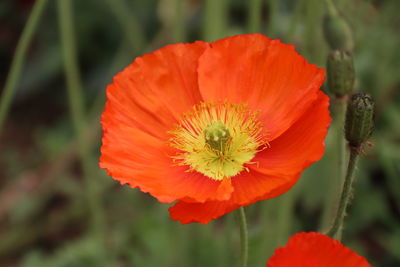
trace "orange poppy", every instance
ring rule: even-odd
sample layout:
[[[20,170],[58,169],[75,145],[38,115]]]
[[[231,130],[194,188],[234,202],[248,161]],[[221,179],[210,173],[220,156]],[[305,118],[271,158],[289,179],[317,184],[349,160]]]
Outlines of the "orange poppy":
[[[170,210],[171,217],[184,223],[197,222],[206,223],[235,209],[258,201],[275,197],[289,190],[297,181],[302,171],[312,163],[320,159],[324,151],[324,140],[330,120],[327,96],[319,90],[325,78],[324,70],[306,62],[292,46],[259,34],[249,34],[230,37],[211,43],[199,41],[188,44],[173,44],[138,58],[122,72],[116,75],[107,89],[107,103],[101,122],[104,130],[100,164],[114,179],[150,194],[161,202],[170,203],[178,201]]]
[[[279,248],[275,250],[275,254],[269,259],[266,266],[269,267],[286,267],[290,266],[303,267],[369,267],[371,266],[366,259],[360,256],[353,251],[346,247],[338,241],[320,233],[311,232],[309,233],[298,233],[290,238],[288,244],[284,247]]]

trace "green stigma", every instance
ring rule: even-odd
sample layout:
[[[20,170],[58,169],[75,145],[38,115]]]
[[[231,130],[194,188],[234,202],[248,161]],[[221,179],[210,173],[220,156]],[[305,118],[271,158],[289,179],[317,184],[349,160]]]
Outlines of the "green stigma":
[[[208,127],[204,129],[205,142],[213,149],[223,153],[226,149],[226,146],[229,140],[231,140],[231,136],[229,131],[228,129],[222,121],[216,121],[206,126]]]

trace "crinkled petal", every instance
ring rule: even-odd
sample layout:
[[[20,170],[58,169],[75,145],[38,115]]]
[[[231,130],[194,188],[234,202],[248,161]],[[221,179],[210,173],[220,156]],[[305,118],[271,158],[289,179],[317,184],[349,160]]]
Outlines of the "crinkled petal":
[[[190,44],[181,44],[169,45],[154,52],[138,58],[130,65],[120,73],[114,77],[114,81],[107,89],[107,97],[108,101],[102,119],[103,129],[107,130],[110,116],[114,122],[142,130],[162,139],[167,138],[167,133],[175,123],[177,123],[182,113],[191,109],[193,105],[198,104],[202,99],[198,88],[197,73],[198,58],[209,45],[204,42],[197,42]]]
[[[170,202],[180,199],[202,202],[209,200],[224,200],[229,198],[233,189],[230,182],[215,181],[199,173],[188,172],[188,167],[178,166],[172,160],[171,156],[176,155],[177,151],[168,146],[167,142],[169,137],[168,132],[178,120],[183,112],[191,109],[193,105],[197,104],[202,100],[197,85],[197,60],[209,44],[202,42],[197,42],[192,44],[178,44],[168,46],[139,58],[122,72],[115,77],[114,81],[107,89],[107,95],[108,101],[102,117],[103,135],[101,152],[100,167],[107,169],[109,175],[120,181],[149,193],[162,202]]]
[[[287,130],[305,111],[317,97],[317,92],[325,78],[324,70],[308,63],[302,56],[297,53],[292,45],[283,44],[278,40],[273,40],[261,34],[248,34],[229,37],[212,43],[210,48],[206,50],[199,60],[199,84],[201,93],[205,101],[223,101],[227,100],[234,103],[247,103],[251,109],[260,111],[260,120],[265,124],[265,128],[271,141]]]
[[[229,198],[233,190],[230,181],[219,181],[213,180],[197,172],[188,172],[188,167],[182,166],[176,166],[171,157],[176,152],[162,141],[151,135],[143,132],[137,129],[124,126],[115,126],[108,129],[103,138],[102,154],[100,162],[101,167],[107,169],[109,175],[118,180],[124,184],[128,184],[133,187],[138,187],[144,192],[148,192],[162,202],[171,202],[180,199],[185,199],[192,201],[203,202],[210,199],[215,200],[224,200]]]

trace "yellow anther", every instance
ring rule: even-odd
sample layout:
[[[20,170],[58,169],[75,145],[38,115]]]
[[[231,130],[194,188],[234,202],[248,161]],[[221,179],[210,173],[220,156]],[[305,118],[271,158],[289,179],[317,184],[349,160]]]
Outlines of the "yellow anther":
[[[177,155],[173,156],[178,165],[185,165],[190,167],[190,170],[199,172],[213,179],[218,180],[234,176],[247,169],[246,164],[251,162],[257,152],[265,148],[268,144],[262,128],[262,124],[257,120],[257,113],[246,109],[244,105],[240,105],[225,103],[202,103],[194,107],[192,111],[184,115],[182,120],[175,130],[169,133],[173,136],[170,140],[170,145],[176,148],[180,151]]]

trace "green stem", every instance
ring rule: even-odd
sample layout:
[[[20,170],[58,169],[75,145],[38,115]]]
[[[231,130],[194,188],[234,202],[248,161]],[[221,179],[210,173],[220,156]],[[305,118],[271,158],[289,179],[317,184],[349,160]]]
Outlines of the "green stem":
[[[337,167],[328,180],[328,185],[329,191],[326,196],[323,212],[320,225],[321,229],[324,230],[328,228],[331,222],[334,215],[334,210],[335,206],[338,201],[341,190],[342,184],[343,186],[346,170],[345,163],[347,156],[346,149],[346,145],[344,135],[344,125],[346,108],[347,96],[340,98],[335,98],[334,107],[335,107],[334,134],[335,140],[334,145],[334,149],[336,153],[334,153],[335,158],[334,159],[337,163]]]
[[[288,32],[287,36],[289,41],[292,42],[294,41],[295,34],[297,29],[299,25],[299,22],[301,18],[302,12],[304,9],[305,4],[305,0],[299,0],[295,2],[294,11],[291,16],[291,19],[287,33]]]
[[[175,0],[175,6],[174,10],[175,12],[174,16],[173,31],[173,41],[176,42],[184,42],[186,39],[186,23],[187,25],[186,19],[186,15],[184,6],[185,2],[182,0]]]
[[[37,0],[34,5],[21,36],[16,48],[15,54],[12,61],[9,73],[7,77],[0,101],[0,133],[4,122],[9,110],[16,86],[21,73],[23,64],[25,60],[27,50],[35,33],[41,17],[46,6],[49,0]]]
[[[255,33],[260,32],[261,20],[261,10],[262,4],[261,0],[250,0],[249,3],[249,11],[248,28],[248,32],[251,33]]]
[[[294,187],[288,192],[284,195],[280,197],[278,205],[279,209],[277,216],[276,222],[275,237],[275,241],[277,246],[282,245],[290,237],[290,233],[292,228],[292,223],[294,220],[294,209],[295,201],[298,195],[300,187]]]
[[[347,96],[345,96],[340,98],[336,98],[337,118],[337,131],[338,153],[338,157],[339,155],[338,162],[339,170],[340,184],[343,184],[346,170],[345,166],[346,156],[346,144],[344,136],[344,127],[346,110],[347,102]]]
[[[235,239],[233,235],[232,237],[232,232],[234,231],[235,227],[235,218],[234,214],[227,214],[224,223],[224,237],[221,243],[225,248],[222,249],[222,253],[221,258],[222,256],[224,260],[224,264],[217,266],[232,266],[234,265],[236,261],[231,257],[231,253],[226,249],[226,245],[229,244],[233,244]]]
[[[248,256],[248,234],[246,217],[245,212],[243,207],[240,207],[238,211],[239,222],[240,228],[241,251],[240,266],[241,267],[245,267],[247,266]]]
[[[205,0],[204,4],[203,35],[203,40],[208,41],[214,41],[222,36],[226,32],[227,16],[228,9],[227,0]]]
[[[351,147],[350,152],[350,156],[346,175],[339,204],[339,207],[333,224],[331,228],[328,232],[327,235],[331,236],[332,238],[336,238],[340,241],[342,235],[344,218],[346,214],[346,212],[352,193],[352,186],[354,178],[354,173],[356,166],[358,158],[359,152],[359,148]]]
[[[72,13],[71,0],[58,0],[58,13],[63,55],[68,94],[68,97],[72,120],[79,148],[79,152],[83,174],[87,191],[87,199],[91,217],[91,228],[92,232],[97,238],[101,238],[102,224],[102,213],[100,203],[100,197],[98,193],[96,180],[95,182],[91,168],[92,162],[90,148],[86,139],[85,132],[86,120],[84,114],[84,103],[82,89],[82,85],[79,72],[77,59],[73,26],[74,19]]]
[[[333,0],[326,0],[326,3],[329,14],[333,16],[337,16],[338,14],[337,8],[336,7],[332,1]]]
[[[268,0],[269,8],[270,9],[269,18],[267,29],[268,34],[274,35],[275,34],[279,32],[277,25],[279,9],[279,1],[277,0]]]

